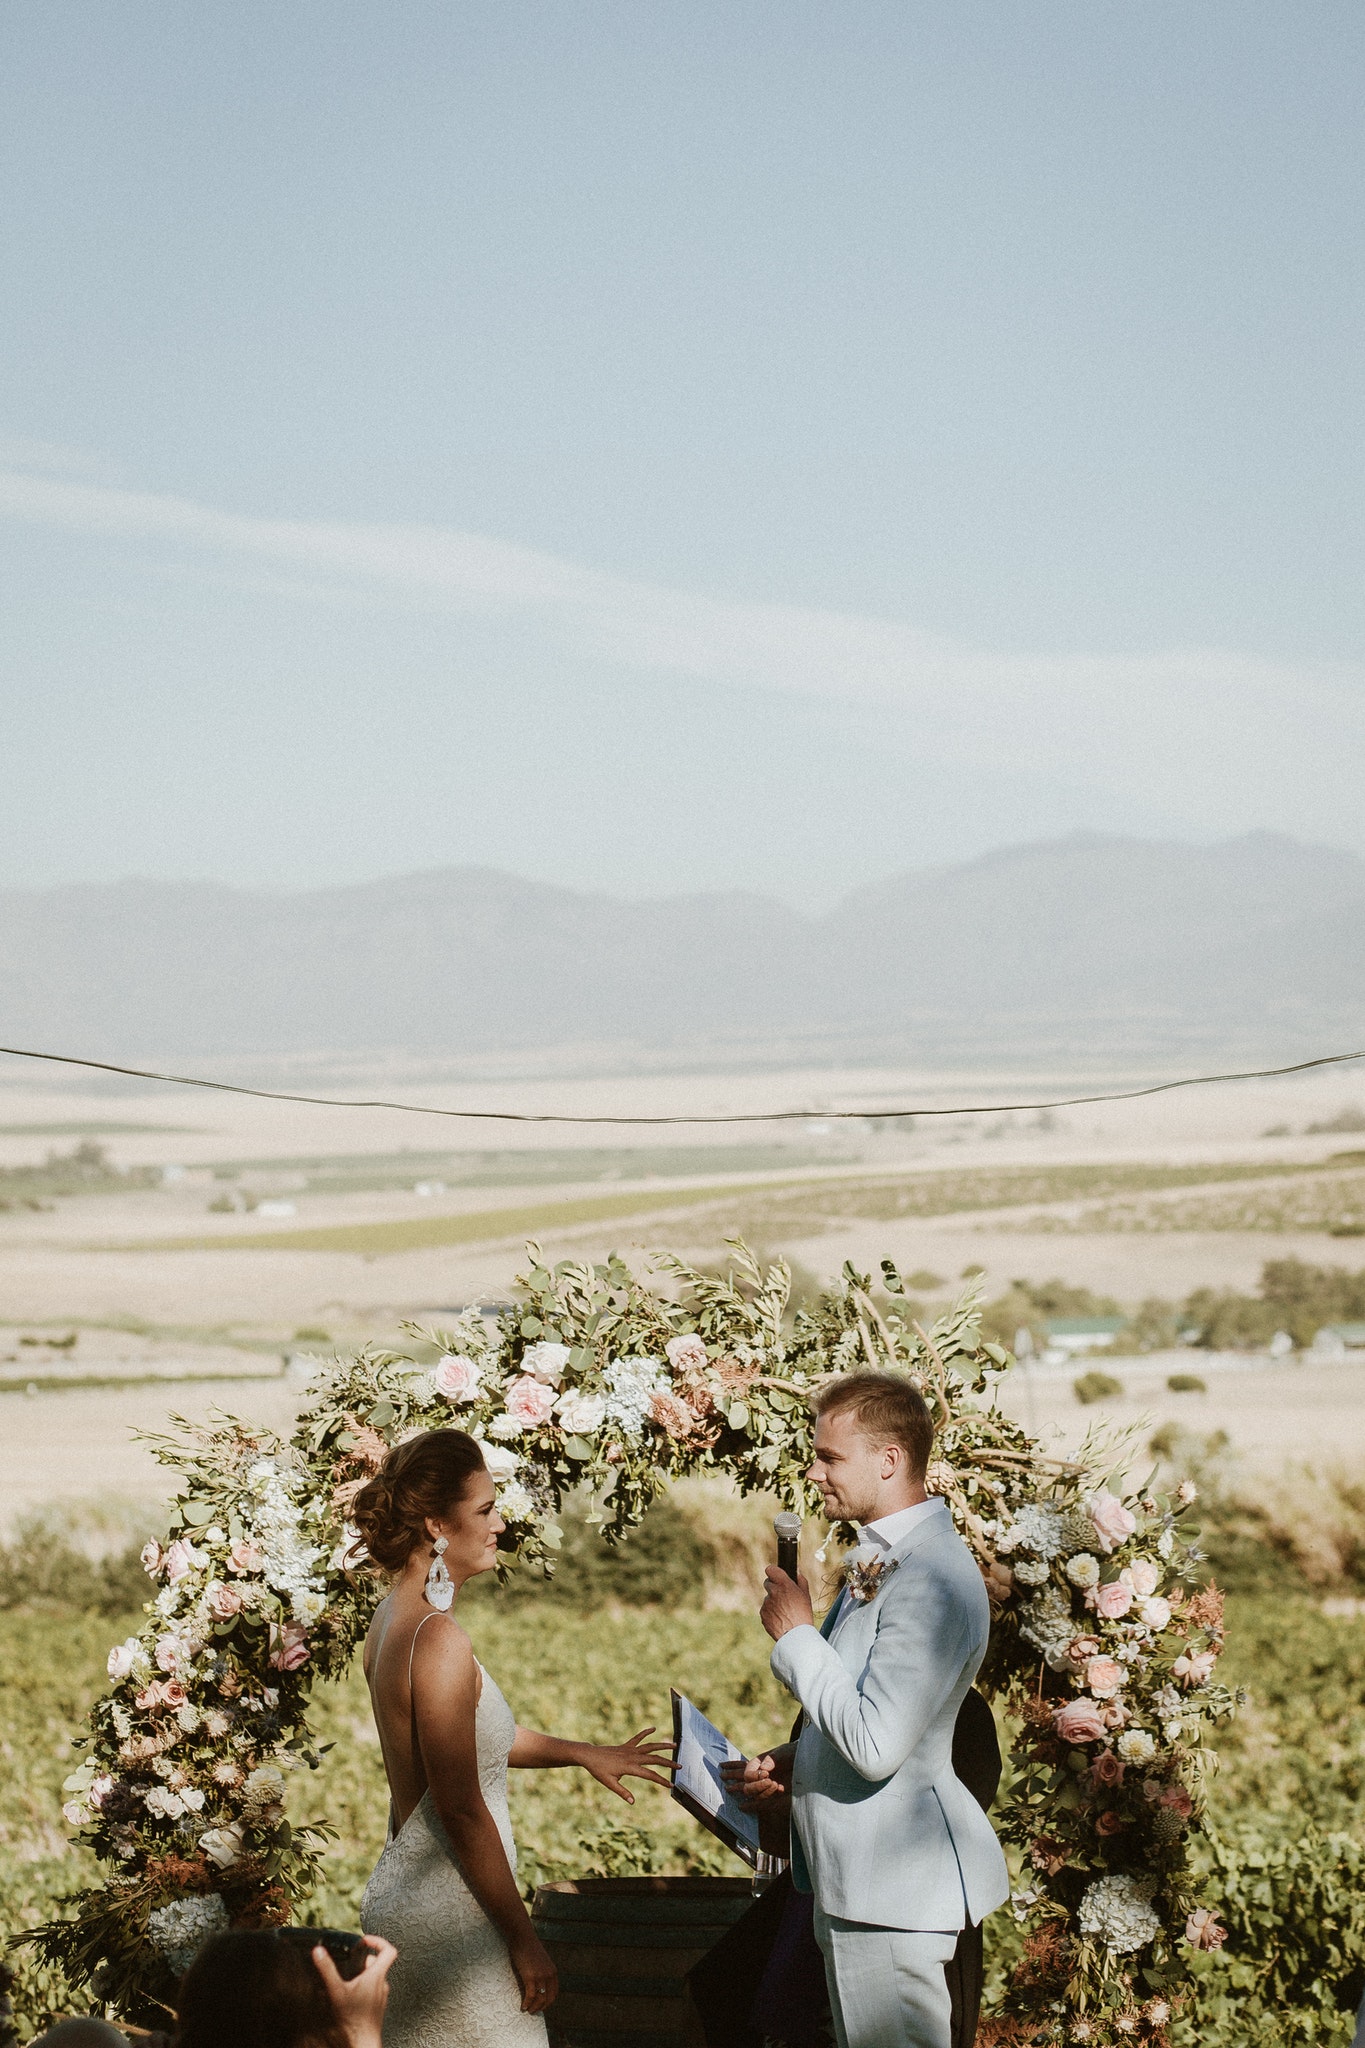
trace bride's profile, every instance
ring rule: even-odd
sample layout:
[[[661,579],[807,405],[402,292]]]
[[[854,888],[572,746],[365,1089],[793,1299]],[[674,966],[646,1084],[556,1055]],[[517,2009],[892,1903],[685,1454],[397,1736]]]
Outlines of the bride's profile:
[[[646,1741],[648,1729],[617,1747],[565,1740],[519,1727],[493,1678],[477,1663],[469,1637],[450,1610],[463,1584],[495,1567],[501,1522],[479,1442],[459,1430],[441,1429],[414,1437],[395,1448],[356,1498],[351,1515],[372,1561],[391,1577],[367,1634],[363,1660],[390,1793],[389,1839],[365,1890],[361,1916],[364,1931],[385,1936],[397,1949],[383,2031],[387,2048],[545,2048],[544,2012],[558,1990],[554,1963],[536,1935],[519,1891],[507,1799],[507,1769],[580,1766],[629,1803],[622,1779],[629,1774],[666,1784],[667,1746]]]

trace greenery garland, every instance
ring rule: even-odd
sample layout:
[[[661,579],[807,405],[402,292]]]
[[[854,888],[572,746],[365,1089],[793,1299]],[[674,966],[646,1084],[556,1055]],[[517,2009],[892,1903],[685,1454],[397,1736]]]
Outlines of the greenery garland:
[[[214,1927],[284,1921],[313,1886],[329,1830],[289,1825],[288,1774],[320,1762],[307,1728],[311,1685],[346,1668],[380,1593],[346,1517],[355,1494],[400,1439],[454,1422],[482,1440],[507,1526],[507,1562],[552,1568],[565,1494],[586,1488],[609,1541],[626,1536],[671,1478],[712,1472],[818,1512],[809,1484],[810,1391],[828,1375],[864,1366],[907,1373],[930,1399],[938,1430],[929,1488],[944,1497],[983,1571],[995,1621],[981,1681],[1019,1722],[1011,1788],[995,1819],[1024,1872],[1012,1899],[1024,1942],[1002,2011],[983,2023],[983,2044],[1163,2042],[1194,1951],[1217,1948],[1224,1932],[1195,1894],[1186,1846],[1204,1811],[1206,1729],[1234,1705],[1212,1678],[1222,1639],[1220,1595],[1198,1585],[1198,1554],[1180,1533],[1193,1493],[1119,1495],[1098,1456],[1053,1460],[994,1404],[1010,1353],[981,1338],[977,1290],[924,1331],[893,1262],[883,1261],[880,1306],[870,1278],[845,1267],[841,1284],[788,1318],[789,1273],[781,1261],[764,1269],[740,1243],[723,1278],[664,1258],[669,1293],[637,1277],[623,1262],[546,1264],[533,1243],[514,1306],[492,1324],[472,1308],[446,1328],[408,1332],[440,1355],[435,1367],[376,1349],[322,1369],[289,1443],[231,1420],[156,1444],[158,1456],[186,1476],[171,1506],[169,1541],[143,1551],[156,1590],[141,1631],[109,1652],[110,1689],[92,1709],[87,1759],[66,1783],[66,1820],[109,1866],[107,1882],[70,1900],[72,1915],[27,1937],[129,2019],[165,2009],[196,1946]]]

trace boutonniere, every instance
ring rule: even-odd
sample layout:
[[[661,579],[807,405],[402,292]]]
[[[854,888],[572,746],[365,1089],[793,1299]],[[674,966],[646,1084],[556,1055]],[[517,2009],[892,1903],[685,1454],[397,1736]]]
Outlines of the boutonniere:
[[[850,1561],[845,1574],[845,1585],[852,1601],[857,1604],[866,1604],[875,1599],[885,1581],[897,1568],[899,1560],[894,1558],[876,1557],[861,1561]]]

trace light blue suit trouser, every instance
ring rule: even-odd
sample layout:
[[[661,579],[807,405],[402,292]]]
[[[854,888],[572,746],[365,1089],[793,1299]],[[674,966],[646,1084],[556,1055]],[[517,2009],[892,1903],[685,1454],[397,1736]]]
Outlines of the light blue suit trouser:
[[[951,2002],[943,1967],[955,1952],[958,1933],[912,1931],[869,1925],[828,1916],[816,1905],[813,1928],[824,1958],[838,2048],[951,2048]]]

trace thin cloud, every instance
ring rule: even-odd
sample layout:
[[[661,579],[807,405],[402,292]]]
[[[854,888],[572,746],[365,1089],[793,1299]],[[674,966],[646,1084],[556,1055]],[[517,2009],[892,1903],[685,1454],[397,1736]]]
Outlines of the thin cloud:
[[[1153,800],[1207,818],[1212,830],[1249,819],[1288,824],[1309,806],[1321,811],[1324,836],[1336,836],[1351,814],[1365,734],[1365,692],[1359,670],[1271,663],[1217,649],[1172,650],[1143,656],[997,654],[919,632],[905,623],[813,608],[747,603],[630,580],[513,543],[434,526],[265,519],[217,511],[192,501],[9,469],[0,471],[0,515],[73,534],[169,546],[215,566],[249,565],[300,601],[352,603],[364,593],[457,614],[535,618],[559,645],[627,669],[667,672],[719,684],[841,700],[859,717],[895,712],[897,731],[913,733],[917,758],[960,770],[985,762],[1129,800]]]

